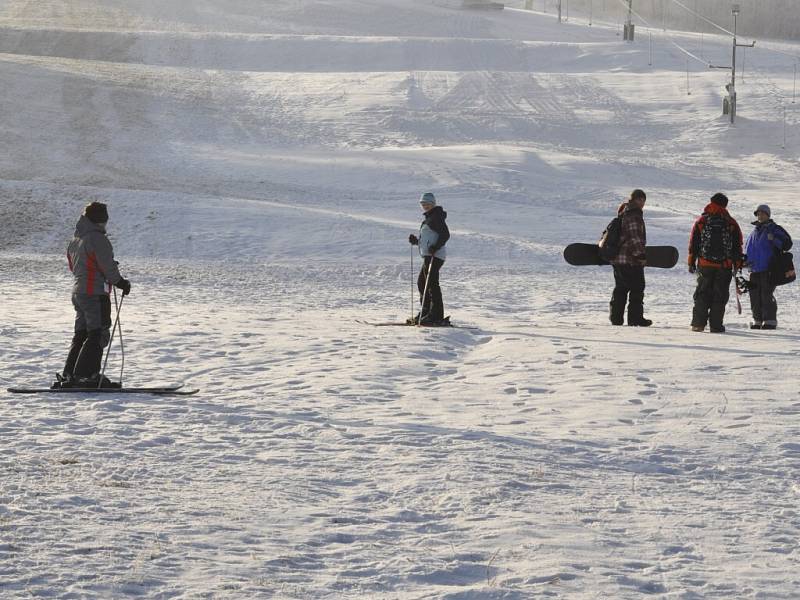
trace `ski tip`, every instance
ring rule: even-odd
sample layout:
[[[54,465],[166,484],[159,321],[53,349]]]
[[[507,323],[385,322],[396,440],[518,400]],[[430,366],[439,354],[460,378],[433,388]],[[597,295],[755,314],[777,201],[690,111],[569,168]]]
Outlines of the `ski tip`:
[[[165,392],[161,395],[183,395],[188,396],[198,394],[200,391],[199,387],[194,389],[182,390],[177,390],[169,392]]]

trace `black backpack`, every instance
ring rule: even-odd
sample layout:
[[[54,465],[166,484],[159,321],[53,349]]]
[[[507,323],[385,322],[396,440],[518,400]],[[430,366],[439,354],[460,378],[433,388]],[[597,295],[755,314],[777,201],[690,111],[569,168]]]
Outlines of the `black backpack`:
[[[704,227],[701,232],[700,239],[700,249],[699,256],[706,260],[717,263],[722,263],[733,258],[733,238],[728,220],[722,215],[715,214],[706,216]]]
[[[779,252],[775,257],[770,265],[769,278],[772,285],[778,286],[788,284],[796,280],[796,274],[793,262],[793,255],[789,252]]]
[[[622,216],[618,216],[611,220],[603,232],[598,243],[600,258],[608,263],[619,255],[621,243]]]

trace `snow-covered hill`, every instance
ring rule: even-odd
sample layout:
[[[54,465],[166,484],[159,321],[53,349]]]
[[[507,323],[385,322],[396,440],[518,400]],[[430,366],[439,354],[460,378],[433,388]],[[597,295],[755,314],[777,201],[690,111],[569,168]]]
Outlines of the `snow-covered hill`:
[[[594,241],[631,188],[647,190],[648,242],[684,248],[692,222],[712,193],[724,190],[746,232],[753,208],[765,201],[790,232],[798,233],[798,133],[793,91],[792,46],[771,44],[747,51],[736,126],[720,114],[727,73],[688,59],[683,47],[718,65],[730,60],[730,39],[654,32],[626,45],[614,30],[517,10],[459,12],[426,0],[229,0],[120,2],[115,0],[6,1],[0,8],[0,191],[0,358],[2,385],[47,384],[64,359],[73,326],[63,249],[85,202],[108,201],[116,255],[134,287],[122,310],[127,384],[187,380],[203,391],[191,398],[109,397],[100,398],[22,397],[0,392],[0,596],[196,598],[637,598],[644,594],[675,598],[794,598],[798,584],[798,393],[791,376],[800,352],[798,293],[792,285],[778,291],[780,331],[753,333],[731,303],[725,337],[688,331],[694,281],[682,267],[649,271],[646,306],[653,328],[611,328],[605,317],[613,280],[607,269],[567,267],[560,251],[570,241]],[[433,190],[446,210],[453,235],[442,276],[447,312],[470,328],[432,331],[359,326],[354,320],[403,320],[412,311],[412,260],[406,239],[419,225],[418,195]],[[121,357],[115,342],[110,368],[117,377]]]

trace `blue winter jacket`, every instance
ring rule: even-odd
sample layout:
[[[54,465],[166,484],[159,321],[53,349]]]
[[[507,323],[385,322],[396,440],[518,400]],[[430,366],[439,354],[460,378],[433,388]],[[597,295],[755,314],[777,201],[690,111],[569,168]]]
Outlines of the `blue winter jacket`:
[[[769,271],[770,264],[777,253],[783,251],[788,251],[792,245],[792,241],[788,233],[774,221],[770,220],[764,223],[753,222],[754,229],[747,238],[745,251],[746,257],[746,264],[753,273]]]

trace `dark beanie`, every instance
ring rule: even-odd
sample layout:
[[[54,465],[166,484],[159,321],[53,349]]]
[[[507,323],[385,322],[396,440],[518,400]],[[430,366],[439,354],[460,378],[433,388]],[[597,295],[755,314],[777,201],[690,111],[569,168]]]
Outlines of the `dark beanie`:
[[[91,221],[97,224],[106,223],[109,219],[107,208],[106,204],[98,202],[93,202],[85,206],[84,215]]]
[[[631,199],[639,199],[646,200],[646,193],[641,189],[634,189],[631,193]]]
[[[711,203],[713,203],[724,208],[727,207],[729,201],[727,196],[722,193],[715,193],[711,198]]]

